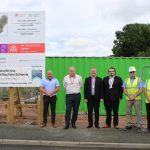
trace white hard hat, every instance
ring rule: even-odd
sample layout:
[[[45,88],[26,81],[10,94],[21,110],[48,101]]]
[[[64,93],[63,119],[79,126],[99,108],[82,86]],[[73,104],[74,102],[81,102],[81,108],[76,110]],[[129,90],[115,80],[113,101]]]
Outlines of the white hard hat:
[[[130,66],[132,67],[129,67],[129,72],[133,72],[134,71],[135,73],[136,69],[134,66]]]

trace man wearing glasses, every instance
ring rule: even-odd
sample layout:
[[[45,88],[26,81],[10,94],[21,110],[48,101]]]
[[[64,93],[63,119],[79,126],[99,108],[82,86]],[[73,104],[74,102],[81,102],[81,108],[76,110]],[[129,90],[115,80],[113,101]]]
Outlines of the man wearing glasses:
[[[133,67],[129,67],[129,69],[130,77],[126,79],[123,85],[124,92],[126,96],[127,101],[127,105],[125,106],[127,106],[126,111],[127,109],[127,119],[126,130],[130,130],[132,128],[133,124],[131,120],[132,107],[134,104],[134,107],[136,115],[136,121],[137,131],[140,132],[141,132],[142,123],[141,112],[140,113],[141,107],[141,95],[143,87],[143,83],[141,79],[138,77],[136,77],[136,68],[132,66]]]

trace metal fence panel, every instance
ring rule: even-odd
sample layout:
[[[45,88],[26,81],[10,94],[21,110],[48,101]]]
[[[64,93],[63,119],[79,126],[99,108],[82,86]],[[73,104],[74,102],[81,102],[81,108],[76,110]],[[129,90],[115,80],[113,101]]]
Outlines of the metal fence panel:
[[[96,67],[97,69],[97,75],[103,78],[104,77],[108,75],[108,71],[109,67],[113,67],[112,66],[116,68],[117,74],[118,76],[122,77],[122,78],[124,82],[125,78],[129,77],[128,68],[131,66],[135,66],[137,70],[137,76],[141,76],[141,68],[144,66],[148,66],[150,63],[150,58],[121,58],[123,57],[117,58],[108,58],[90,57],[46,57],[46,73],[49,69],[52,70],[54,75],[59,81],[61,85],[61,88],[58,94],[57,107],[57,113],[64,113],[65,111],[65,92],[62,84],[64,76],[68,74],[69,72],[69,67],[73,65],[76,69],[76,73],[82,76],[83,80],[83,84],[86,77],[90,76],[90,68],[92,67]],[[125,115],[126,113],[126,103],[125,96],[124,96],[120,103],[119,114],[121,115]],[[83,87],[82,90],[82,98],[79,111],[82,112],[87,112],[87,107],[84,101],[83,91]],[[143,95],[142,104],[142,114],[146,114],[145,105],[145,100]],[[105,113],[103,102],[101,102],[100,107],[100,115],[104,115]],[[148,78],[148,74],[146,77]]]

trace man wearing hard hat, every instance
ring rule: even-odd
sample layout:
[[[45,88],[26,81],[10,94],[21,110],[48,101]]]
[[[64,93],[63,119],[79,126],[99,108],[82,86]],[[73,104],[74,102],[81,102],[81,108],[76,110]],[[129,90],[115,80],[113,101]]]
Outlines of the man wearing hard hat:
[[[142,124],[141,111],[140,113],[141,107],[141,95],[143,87],[143,83],[141,79],[138,77],[136,77],[136,69],[133,65],[132,67],[129,67],[129,71],[130,77],[126,79],[123,85],[124,92],[126,96],[127,102],[126,108],[127,110],[127,120],[126,129],[129,130],[132,128],[133,124],[131,120],[132,110],[132,106],[134,106],[135,111],[136,115],[137,131],[140,132],[141,130]]]
[[[150,132],[150,79],[147,79],[144,85],[144,94],[146,98],[146,104],[147,118],[147,131]]]

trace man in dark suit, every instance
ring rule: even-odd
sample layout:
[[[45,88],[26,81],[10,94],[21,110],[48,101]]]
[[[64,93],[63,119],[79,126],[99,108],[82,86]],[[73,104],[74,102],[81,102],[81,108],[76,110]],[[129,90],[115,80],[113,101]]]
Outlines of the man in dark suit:
[[[123,95],[122,80],[120,77],[116,76],[116,71],[114,67],[110,67],[108,71],[109,75],[110,76],[104,77],[103,82],[103,92],[104,100],[104,104],[106,111],[106,116],[107,114],[106,121],[106,125],[102,128],[110,128],[111,126],[112,112],[113,110],[114,119],[113,117],[113,122],[114,128],[119,129],[118,122],[118,117],[119,103],[122,98]]]
[[[87,128],[91,128],[93,125],[93,110],[94,108],[95,116],[95,121],[94,123],[96,128],[99,129],[99,113],[100,99],[102,98],[102,94],[103,86],[102,79],[96,76],[96,68],[91,68],[91,76],[85,79],[84,90],[84,97],[86,104],[87,102],[88,114],[88,118],[89,126],[88,124]]]

